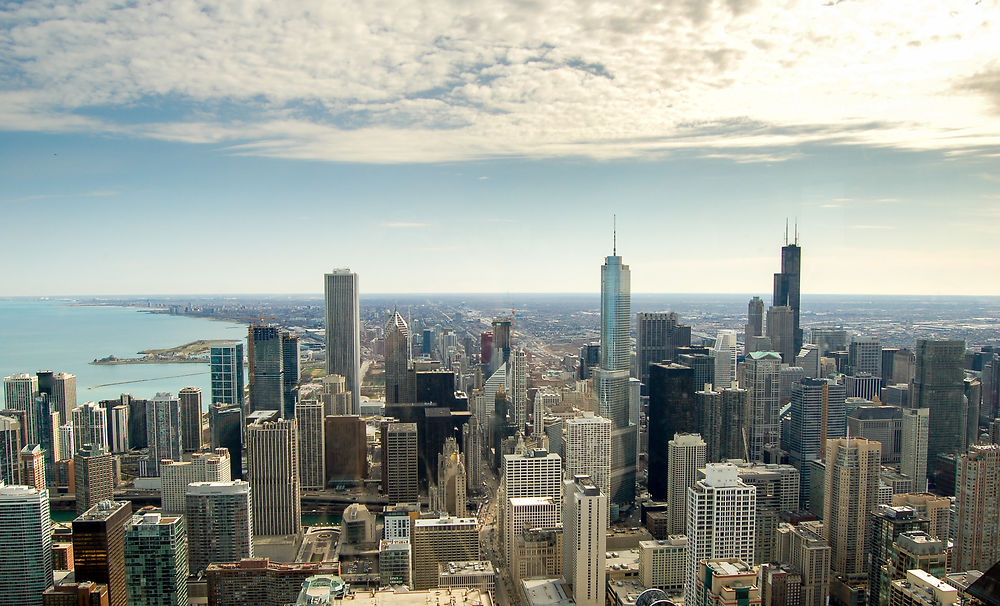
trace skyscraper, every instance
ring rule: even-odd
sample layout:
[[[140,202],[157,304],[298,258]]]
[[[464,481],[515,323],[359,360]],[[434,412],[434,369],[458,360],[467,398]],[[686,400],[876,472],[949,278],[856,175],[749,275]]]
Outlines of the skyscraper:
[[[114,487],[114,473],[112,456],[107,449],[99,445],[88,443],[81,447],[74,457],[73,466],[77,515],[82,514],[103,501],[112,500]]]
[[[284,400],[285,389],[284,366],[284,355],[281,329],[275,324],[253,324],[248,328],[249,374],[250,412],[261,410],[276,410],[281,417],[285,417]]]
[[[43,490],[47,487],[45,478],[46,474],[44,452],[38,444],[31,444],[25,446],[20,453],[20,469],[21,483],[39,490]]]
[[[580,606],[603,606],[605,602],[605,566],[606,538],[609,518],[608,499],[587,476],[578,475],[565,483],[565,494],[563,518],[564,538],[564,576],[573,589],[574,602]]]
[[[21,484],[20,477],[18,456],[22,447],[21,440],[21,424],[15,417],[0,416],[0,482],[13,485]]]
[[[956,466],[956,493],[958,512],[957,535],[955,539],[955,559],[954,570],[987,569],[1000,559],[1000,446],[994,444],[986,446],[974,446],[958,458]]]
[[[795,336],[794,311],[788,306],[771,306],[767,311],[766,334],[770,340],[771,348],[781,355],[784,364],[794,364],[796,356],[799,350],[795,344]]]
[[[507,366],[506,383],[506,392],[513,408],[511,410],[514,429],[523,432],[527,421],[527,355],[524,349],[516,349],[511,352]]]
[[[669,515],[669,534],[673,535],[686,533],[687,493],[688,489],[694,486],[697,480],[698,470],[706,465],[706,444],[699,434],[686,433],[682,434],[678,433],[668,442],[669,454],[669,463],[667,477],[668,509]]]
[[[438,456],[436,484],[430,492],[431,510],[450,515],[466,515],[467,479],[464,455],[459,450],[457,440],[450,437],[446,439],[444,449]]]
[[[166,516],[159,513],[144,513],[132,517],[125,527],[124,545],[126,582],[128,593],[128,605],[133,606],[188,606],[187,580],[188,574],[188,545],[184,520],[181,516]]]
[[[775,352],[751,352],[746,359],[746,369],[745,374],[750,412],[750,459],[756,461],[762,461],[765,447],[779,442],[779,430],[778,419],[780,404],[780,377],[781,355]]]
[[[649,364],[668,360],[675,361],[677,347],[685,347],[691,345],[691,327],[679,323],[679,315],[674,312],[641,312],[636,314],[636,376],[645,385],[649,385]]]
[[[154,477],[159,475],[159,465],[161,459],[180,460],[182,455],[182,433],[180,407],[179,400],[169,393],[159,392],[146,406],[147,429],[149,456],[146,463],[145,474]]]
[[[31,606],[42,606],[42,592],[53,585],[52,566],[52,542],[48,491],[19,485],[11,486],[0,482],[0,560],[0,596],[4,603]]]
[[[76,582],[90,581],[107,585],[111,606],[128,606],[124,554],[124,532],[126,523],[131,519],[131,504],[127,502],[117,502],[106,500],[90,508],[72,521],[72,535]]]
[[[211,399],[211,404],[234,404],[242,406],[244,398],[244,344],[239,341],[231,341],[212,345],[210,349]]]
[[[413,589],[420,590],[436,587],[438,582],[438,565],[451,561],[468,561],[480,559],[479,527],[476,518],[441,517],[439,518],[418,518],[413,523],[413,533],[411,538],[413,570],[412,579]]]
[[[209,411],[210,443],[211,448],[225,448],[229,451],[231,469],[230,478],[235,479],[243,479],[243,451],[243,414],[240,406],[236,404],[211,404]]]
[[[281,338],[283,373],[283,402],[284,408],[282,412],[282,418],[294,418],[295,410],[295,405],[298,399],[298,386],[301,379],[299,335],[288,331],[281,331]]]
[[[249,468],[249,481],[253,497],[254,535],[285,535],[298,533],[301,528],[300,495],[296,427],[295,420],[280,420],[278,421],[252,424],[247,427],[247,444]]]
[[[202,449],[203,445],[202,436],[202,396],[201,389],[196,387],[184,387],[178,393],[182,432],[182,442],[184,452],[195,452]]]
[[[921,516],[912,508],[904,506],[879,505],[871,515],[868,548],[870,563],[868,570],[868,588],[869,604],[881,604],[879,596],[887,592],[887,588],[882,587],[883,566],[888,564],[895,542],[902,533],[914,531],[927,532],[929,525],[929,520]]]
[[[967,412],[964,400],[964,363],[965,341],[940,341],[919,339],[916,344],[915,361],[915,373],[910,392],[910,408],[929,408],[928,443],[928,468],[939,454],[960,454],[964,448],[967,419]]]
[[[612,420],[612,472],[610,501],[621,506],[630,506],[634,503],[637,447],[637,428],[629,424],[629,387],[631,351],[631,336],[630,271],[627,265],[622,264],[622,258],[614,251],[612,256],[608,256],[601,270],[601,332],[600,367],[596,374],[600,416]]]
[[[304,400],[296,403],[295,408],[295,417],[298,435],[299,470],[302,489],[310,490],[320,490],[326,487],[325,453],[325,417],[323,404],[317,400]]]
[[[747,390],[735,386],[715,391],[699,391],[695,393],[696,413],[702,417],[701,433],[706,439],[706,461],[722,461],[728,459],[748,459],[749,431],[747,404]]]
[[[738,558],[746,562],[753,562],[755,542],[756,490],[739,479],[737,469],[734,465],[721,463],[708,463],[705,469],[705,477],[688,490],[687,543],[685,573],[685,604],[695,604],[698,565],[701,560],[720,558]]]
[[[197,482],[222,482],[231,480],[231,467],[229,453],[224,447],[209,453],[193,453],[189,461],[175,461],[169,460],[161,462],[160,470],[162,503],[162,509],[164,513],[175,514],[185,513],[185,497],[189,483]]]
[[[386,404],[413,401],[413,397],[410,393],[408,379],[410,375],[407,371],[412,349],[410,328],[398,311],[394,311],[385,328],[385,370]]]
[[[254,556],[253,543],[253,523],[250,488],[246,482],[236,480],[220,482],[197,482],[189,484],[186,489],[186,504],[185,515],[187,526],[189,550],[189,566],[191,573],[196,574],[202,571],[212,562],[230,562]]]
[[[38,380],[36,376],[24,373],[4,377],[4,396],[5,408],[24,412],[26,416],[23,429],[27,435],[26,443],[37,443],[37,436],[34,429],[36,422],[34,418],[34,401],[38,394]]]
[[[800,474],[798,470],[790,465],[774,463],[750,463],[743,461],[731,461],[738,469],[738,477],[746,484],[757,489],[754,562],[774,562],[774,540],[781,517],[785,513],[799,511],[799,490]]]
[[[563,448],[566,476],[571,478],[580,475],[588,475],[605,496],[609,493],[611,484],[611,447],[612,424],[610,420],[585,412],[583,417],[567,418],[564,423]]]
[[[866,372],[874,377],[882,377],[882,348],[880,340],[875,336],[855,335],[851,339],[848,348],[848,362],[852,375],[856,376]]]
[[[929,422],[929,408],[908,408],[902,410],[902,427],[900,444],[901,448],[900,457],[900,472],[912,479],[915,492],[923,492],[927,485],[927,457]]]
[[[737,335],[735,330],[725,329],[719,331],[713,348],[714,366],[714,379],[713,384],[718,389],[729,387],[737,380],[736,372],[737,368],[738,350]],[[696,389],[701,389],[704,387],[695,385]]]
[[[106,410],[93,402],[87,402],[72,410],[72,419],[75,445],[79,448],[87,444],[94,444],[108,448],[108,439]]]
[[[825,457],[825,445],[827,440],[843,437],[846,431],[845,402],[845,387],[828,379],[813,379],[805,378],[801,382],[793,383],[790,410],[790,425],[788,449],[789,453],[789,461],[800,473],[800,500],[803,506],[819,507],[819,504],[809,504],[810,486],[810,478],[807,467],[808,462]],[[818,515],[823,512],[809,509]]]
[[[674,363],[652,363],[650,371],[648,469],[648,488],[651,496],[658,501],[668,499],[669,448],[668,443],[678,433],[698,433],[702,431],[704,419],[700,409],[694,405],[693,381],[693,371],[690,367]]]
[[[764,324],[764,301],[755,295],[748,303],[748,319],[745,325],[744,350],[744,356],[748,355],[752,351],[751,347],[754,338],[763,336]]]
[[[76,375],[64,372],[54,373],[50,371],[41,371],[37,373],[39,393],[47,395],[52,405],[52,410],[60,413],[61,419],[65,422],[71,418],[71,411],[77,406]]]
[[[385,469],[384,478],[386,482],[384,489],[392,503],[416,502],[419,495],[418,474],[418,436],[416,423],[389,423],[385,426],[383,438],[385,442],[383,450],[383,465]]]
[[[338,374],[345,377],[347,390],[351,395],[351,414],[358,414],[360,407],[360,325],[359,284],[358,275],[347,269],[336,269],[325,275],[326,341],[326,374]]]
[[[797,227],[792,245],[787,243],[787,227],[786,230],[786,244],[781,250],[781,272],[774,274],[774,283],[772,307],[787,306],[792,310],[793,319],[794,353],[798,352],[802,344],[802,332],[800,326],[800,293],[801,249],[798,245]]]
[[[826,446],[826,465],[824,499],[824,535],[830,545],[832,554],[831,569],[837,573],[852,578],[864,578],[867,573],[867,541],[870,524],[870,515],[877,505],[878,488],[881,457],[881,447],[880,443],[858,438],[827,439]]]

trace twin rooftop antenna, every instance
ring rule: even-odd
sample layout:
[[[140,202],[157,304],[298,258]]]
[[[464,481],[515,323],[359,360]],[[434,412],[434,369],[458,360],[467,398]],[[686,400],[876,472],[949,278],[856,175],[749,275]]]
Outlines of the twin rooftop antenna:
[[[616,214],[613,214],[613,256],[617,256],[616,253]]]
[[[798,247],[798,236],[797,217],[794,224],[794,245]],[[786,247],[789,243],[789,224],[787,216],[786,218],[785,241]]]

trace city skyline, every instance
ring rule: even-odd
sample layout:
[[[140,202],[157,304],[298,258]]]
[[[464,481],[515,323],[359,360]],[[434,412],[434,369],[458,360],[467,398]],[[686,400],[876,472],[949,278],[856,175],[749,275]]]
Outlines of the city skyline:
[[[921,294],[1000,294],[1000,284],[980,278],[1000,271],[1000,178],[995,161],[1000,144],[996,67],[989,52],[1000,28],[987,3],[934,4],[904,12],[865,3],[819,2],[792,7],[740,1],[675,5],[620,4],[613,13],[586,4],[577,11],[545,4],[497,6],[394,3],[392,12],[355,7],[332,13],[322,4],[273,5],[241,12],[220,5],[152,15],[144,4],[110,8],[87,0],[62,9],[30,3],[10,7],[0,21],[0,133],[0,207],[11,224],[31,224],[40,213],[60,218],[45,225],[51,246],[36,247],[36,230],[11,230],[0,244],[0,263],[11,295],[316,292],[318,275],[334,266],[349,266],[364,277],[365,292],[580,292],[593,290],[593,260],[610,248],[610,214],[618,212],[620,252],[635,270],[634,292],[755,292],[772,276],[784,219],[800,220],[804,293]],[[301,238],[220,272],[203,261],[215,242],[267,242],[276,222]],[[462,254],[468,233],[495,234],[505,244],[484,273],[480,254]],[[122,254],[122,244],[154,234],[170,239],[170,254]],[[399,259],[445,260],[462,282],[441,284],[426,262],[399,272]],[[868,267],[877,258],[879,278],[862,285],[844,267]],[[314,237],[309,228],[321,225],[334,237]],[[62,269],[60,281],[45,279],[50,267]]]

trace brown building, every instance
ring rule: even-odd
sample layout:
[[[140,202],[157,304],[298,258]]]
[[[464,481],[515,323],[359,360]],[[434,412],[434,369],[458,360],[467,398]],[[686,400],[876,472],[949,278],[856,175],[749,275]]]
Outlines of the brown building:
[[[108,589],[106,585],[85,581],[78,583],[69,583],[57,585],[46,590],[43,594],[42,606],[110,606]]]
[[[52,542],[52,548],[53,570],[73,570],[74,566],[72,543],[62,543]]]
[[[358,415],[344,415],[342,416],[327,416],[325,420],[325,434],[326,446],[325,459],[327,484],[360,482],[367,477],[367,446],[365,421]]]
[[[90,581],[107,585],[109,597],[109,606],[127,606],[124,554],[124,526],[131,518],[131,504],[127,502],[104,501],[92,507],[79,516],[72,522],[73,534],[73,549],[75,568],[75,577],[77,582]]]
[[[314,575],[340,575],[339,562],[280,564],[272,563],[266,558],[251,558],[232,563],[214,563],[209,565],[206,571],[209,606],[243,606],[247,604],[257,604],[262,605],[295,603],[305,579]]]

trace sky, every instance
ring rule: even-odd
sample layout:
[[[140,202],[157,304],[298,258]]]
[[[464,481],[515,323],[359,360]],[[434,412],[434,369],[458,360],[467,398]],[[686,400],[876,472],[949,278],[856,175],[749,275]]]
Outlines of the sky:
[[[252,2],[82,0],[0,3],[0,273],[0,295],[259,293],[321,293],[323,272],[345,266],[359,273],[362,292],[596,292],[600,265],[611,251],[613,215],[617,222],[617,251],[632,268],[632,292],[769,293],[789,220],[803,247],[803,293],[1000,295],[1000,0],[913,2],[700,0],[665,2],[442,0]]]

